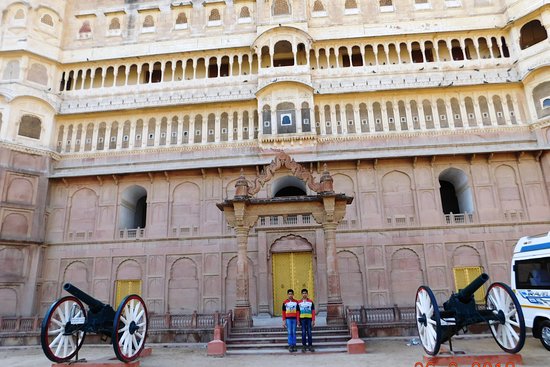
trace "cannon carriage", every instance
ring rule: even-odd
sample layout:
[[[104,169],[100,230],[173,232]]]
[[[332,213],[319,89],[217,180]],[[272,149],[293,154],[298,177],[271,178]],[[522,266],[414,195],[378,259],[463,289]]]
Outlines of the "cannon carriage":
[[[62,288],[72,295],[63,297],[51,305],[44,318],[41,325],[41,342],[42,348],[47,358],[54,362],[60,363],[68,361],[77,356],[87,333],[93,333],[101,335],[103,341],[110,338],[117,358],[123,362],[129,362],[138,358],[145,345],[148,327],[148,316],[146,306],[142,298],[135,294],[126,296],[121,302],[116,312],[110,305],[103,303],[87,294],[71,284],[67,282]],[[88,310],[85,309],[84,304],[88,305]]]
[[[422,285],[417,289],[415,305],[417,326],[421,342],[426,353],[433,356],[438,354],[441,344],[448,341],[452,350],[451,338],[470,325],[487,322],[494,338],[500,348],[509,353],[516,353],[521,350],[525,342],[525,323],[521,307],[514,293],[506,284],[495,282],[489,286],[485,299],[485,305],[475,305],[474,293],[490,278],[487,274],[483,273],[458,293],[453,293],[440,310],[433,292],[429,287]]]

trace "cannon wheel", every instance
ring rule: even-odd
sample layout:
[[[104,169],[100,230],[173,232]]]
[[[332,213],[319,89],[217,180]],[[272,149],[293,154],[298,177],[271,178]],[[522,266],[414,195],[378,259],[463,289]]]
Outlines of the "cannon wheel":
[[[521,307],[514,293],[506,284],[495,282],[489,287],[486,297],[486,305],[488,310],[491,310],[498,320],[490,320],[489,325],[494,338],[500,348],[509,353],[516,353],[520,351],[524,345],[526,334],[525,323]]]
[[[115,354],[120,361],[129,362],[138,358],[144,347],[147,334],[148,322],[148,316],[146,307],[143,299],[139,296],[134,294],[128,296],[121,302],[115,315],[113,332],[112,337],[112,341]]]
[[[418,331],[423,347],[427,354],[434,356],[438,353],[441,345],[441,333],[442,333],[439,309],[434,295],[430,288],[426,286],[420,286],[417,291],[416,296],[416,318]]]
[[[44,352],[48,359],[57,363],[61,363],[69,360],[75,356],[82,345],[86,334],[84,330],[77,330],[71,331],[66,328],[72,324],[69,323],[78,317],[81,321],[86,319],[86,312],[81,301],[73,296],[66,296],[53,303],[43,319],[41,326],[41,345]]]

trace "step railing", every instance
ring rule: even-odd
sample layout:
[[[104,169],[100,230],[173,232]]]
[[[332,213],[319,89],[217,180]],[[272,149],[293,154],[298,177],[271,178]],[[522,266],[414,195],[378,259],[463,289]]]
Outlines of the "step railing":
[[[222,314],[219,325],[221,325],[223,329],[222,340],[225,341],[228,339],[231,334],[231,332],[233,325],[233,315],[232,310],[229,310],[226,314]]]

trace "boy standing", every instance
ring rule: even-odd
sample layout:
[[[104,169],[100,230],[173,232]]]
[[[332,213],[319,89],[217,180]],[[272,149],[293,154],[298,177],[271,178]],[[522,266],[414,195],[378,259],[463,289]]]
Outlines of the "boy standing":
[[[315,326],[315,308],[314,304],[312,300],[308,298],[308,289],[302,289],[301,293],[303,298],[298,302],[299,318],[302,330],[302,352],[306,352],[307,349],[312,352],[315,351],[312,345],[312,327]],[[306,336],[307,338],[307,346],[306,343]]]
[[[297,320],[299,316],[298,303],[293,297],[295,292],[291,289],[287,290],[288,299],[285,300],[282,305],[282,312],[283,328],[287,328],[289,351],[292,352],[296,352],[296,332]]]

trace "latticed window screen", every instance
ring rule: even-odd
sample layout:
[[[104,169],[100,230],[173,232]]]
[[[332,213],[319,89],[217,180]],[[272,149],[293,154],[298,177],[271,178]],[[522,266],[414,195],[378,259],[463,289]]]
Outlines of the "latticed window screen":
[[[209,17],[209,21],[217,21],[221,20],[221,17],[218,9],[212,9],[212,10]]]
[[[240,15],[239,17],[242,18],[249,18],[251,17],[249,8],[246,6],[245,6],[241,8]]]
[[[273,4],[273,14],[274,16],[279,15],[285,15],[290,14],[290,7],[287,0],[275,0]]]
[[[116,309],[123,299],[128,295],[132,294],[136,294],[141,296],[141,290],[142,280],[116,280],[116,296],[114,306],[112,307]]]
[[[325,11],[324,5],[323,5],[322,1],[318,0],[314,2],[313,12],[320,11]]]
[[[345,9],[356,9],[357,7],[357,1],[355,0],[346,0],[345,5]]]
[[[455,282],[455,291],[457,292],[464,288],[480,275],[482,274],[482,267],[454,267],[453,270]],[[474,293],[475,302],[480,304],[485,302],[485,287],[482,287]]]

